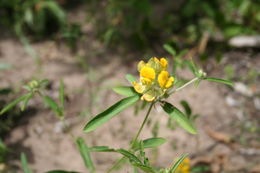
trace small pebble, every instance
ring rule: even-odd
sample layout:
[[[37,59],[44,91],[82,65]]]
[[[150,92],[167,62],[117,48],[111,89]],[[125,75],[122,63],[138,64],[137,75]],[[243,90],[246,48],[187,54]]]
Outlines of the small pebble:
[[[234,86],[235,91],[245,96],[251,97],[252,95],[253,97],[253,93],[252,90],[251,90],[244,84],[240,82],[236,82]]]
[[[231,96],[227,96],[226,99],[226,103],[230,106],[238,106],[239,105],[237,101],[238,100],[236,100]]]

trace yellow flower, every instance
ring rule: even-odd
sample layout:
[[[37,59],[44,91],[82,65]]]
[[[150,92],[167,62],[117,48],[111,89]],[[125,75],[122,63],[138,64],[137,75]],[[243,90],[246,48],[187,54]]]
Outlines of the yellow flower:
[[[143,95],[141,98],[141,100],[145,100],[149,102],[150,102],[154,100],[156,96],[156,92],[151,90],[149,91],[144,94]]]
[[[147,79],[151,80],[151,81],[155,79],[155,74],[156,76],[155,71],[154,69],[150,67],[144,66],[140,71],[140,76]]]
[[[167,69],[168,63],[166,59],[165,58],[161,58],[160,61],[161,66],[163,70],[166,70]]]
[[[150,79],[146,78],[141,78],[140,80],[142,84],[146,85],[150,85],[152,81]]]
[[[170,77],[169,73],[166,71],[161,71],[161,72],[158,77],[158,82],[161,88],[170,88],[172,85],[174,81],[174,78],[172,77]]]
[[[145,88],[143,88],[145,87],[136,82],[133,82],[133,84],[135,91],[141,94],[142,93],[143,93]]]
[[[168,88],[172,87],[174,80],[167,71],[168,61],[164,58],[160,58],[160,61],[158,58],[154,57],[147,62],[141,61],[139,62],[137,68],[140,73],[140,82],[133,82],[133,84],[135,91],[141,94],[142,94],[141,100],[145,100],[151,102],[164,96]]]
[[[176,171],[176,173],[190,173],[190,159],[189,158],[185,158],[183,161],[178,167]]]

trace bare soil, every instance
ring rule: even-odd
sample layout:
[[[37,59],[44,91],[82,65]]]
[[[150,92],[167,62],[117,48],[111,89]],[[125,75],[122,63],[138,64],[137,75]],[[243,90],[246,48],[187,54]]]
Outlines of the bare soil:
[[[73,137],[83,137],[89,146],[98,145],[105,145],[114,148],[127,147],[129,142],[135,134],[144,117],[144,111],[139,112],[137,116],[134,115],[134,109],[130,108],[123,112],[95,131],[90,133],[83,133],[83,127],[90,118],[121,98],[110,89],[114,86],[127,83],[123,76],[127,73],[136,74],[137,58],[132,59],[136,54],[125,55],[120,52],[108,50],[102,44],[93,37],[91,25],[87,24],[82,27],[88,38],[79,43],[79,50],[73,54],[63,43],[57,44],[53,41],[42,41],[31,45],[38,53],[40,57],[40,64],[38,65],[33,57],[29,56],[17,39],[10,37],[0,39],[0,58],[1,62],[12,64],[13,68],[0,72],[1,87],[11,87],[16,89],[18,93],[23,93],[21,86],[33,78],[48,78],[51,82],[51,87],[48,92],[52,98],[58,98],[58,91],[59,79],[64,79],[67,97],[66,108],[66,122],[70,128],[69,132],[64,132],[61,123],[48,108],[44,107],[39,98],[34,98],[29,104],[29,109],[37,110],[24,115],[21,119],[5,138],[5,142],[12,151],[9,156],[9,168],[20,170],[19,154],[25,151],[29,160],[29,166],[37,173],[58,169],[70,170],[82,172],[87,172],[81,157],[73,141]],[[156,121],[160,122],[159,136],[167,139],[167,143],[161,146],[158,151],[152,150],[148,152],[152,159],[152,163],[158,167],[169,167],[176,158],[184,153],[189,153],[191,158],[195,162],[200,159],[208,160],[212,170],[218,172],[251,172],[260,162],[260,154],[259,131],[254,133],[248,133],[241,129],[244,123],[251,123],[256,121],[259,128],[259,112],[253,102],[256,96],[250,97],[244,96],[234,90],[223,85],[203,81],[198,88],[191,86],[168,98],[170,102],[180,107],[179,101],[186,100],[191,106],[193,112],[201,115],[196,119],[197,135],[190,135],[178,126],[173,131],[167,127],[168,116],[157,106],[152,113],[150,125],[145,127],[141,135],[141,139],[152,137],[151,128]],[[238,64],[239,72],[246,71],[252,66],[259,70],[260,56],[247,50],[243,51],[235,50],[225,53],[224,60],[228,63]],[[92,156],[98,172],[102,173],[114,163],[120,155],[108,153],[93,153]],[[210,61],[206,67],[210,76],[223,77],[223,65],[218,66]],[[227,103],[227,97],[232,97],[241,104],[238,106],[233,106]],[[235,142],[226,142],[215,136],[217,132],[225,137],[230,138]],[[239,143],[242,132],[249,143],[245,145]],[[190,72],[181,70],[183,76],[191,77]],[[250,89],[257,93],[257,84],[252,84]],[[127,167],[118,171],[124,173],[132,170]]]

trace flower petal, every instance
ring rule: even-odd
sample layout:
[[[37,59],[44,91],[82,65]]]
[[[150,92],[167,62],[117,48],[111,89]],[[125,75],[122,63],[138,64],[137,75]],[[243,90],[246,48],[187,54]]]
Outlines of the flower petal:
[[[161,72],[158,77],[158,82],[161,88],[164,88],[167,82],[169,77],[169,73],[166,71],[161,71]]]
[[[155,78],[155,74],[156,76],[155,71],[154,69],[150,67],[144,66],[140,71],[140,76],[144,78],[151,79],[149,80],[154,80]]]
[[[153,101],[155,99],[156,93],[152,91],[148,91],[147,93],[143,94],[143,97],[142,95],[141,100],[145,100],[149,102]]]
[[[170,77],[166,83],[165,86],[165,88],[170,88],[172,85],[174,81],[174,78],[172,77]]]
[[[145,89],[144,86],[143,86],[140,84],[136,82],[133,82],[133,84],[135,91],[139,93],[143,93]]]
[[[165,58],[161,58],[160,61],[161,66],[163,70],[167,70],[166,69],[168,65],[168,62]]]

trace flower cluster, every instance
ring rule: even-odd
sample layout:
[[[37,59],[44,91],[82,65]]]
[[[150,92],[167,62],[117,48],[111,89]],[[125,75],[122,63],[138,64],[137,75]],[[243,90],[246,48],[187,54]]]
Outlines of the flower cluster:
[[[144,61],[140,61],[138,65],[138,70],[140,74],[140,81],[138,82],[133,82],[133,84],[135,91],[141,94],[142,94],[141,100],[145,100],[150,102],[155,100],[156,99],[160,98],[165,95],[166,91],[173,85],[174,79],[169,73],[167,70],[168,65],[168,61],[164,58],[159,59],[155,57],[152,57],[146,64]]]

